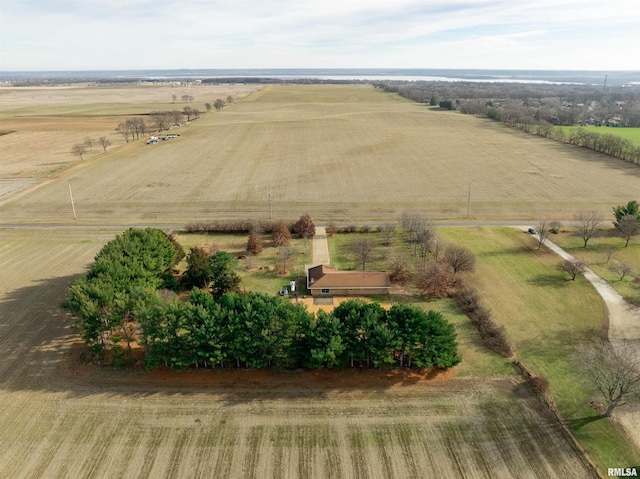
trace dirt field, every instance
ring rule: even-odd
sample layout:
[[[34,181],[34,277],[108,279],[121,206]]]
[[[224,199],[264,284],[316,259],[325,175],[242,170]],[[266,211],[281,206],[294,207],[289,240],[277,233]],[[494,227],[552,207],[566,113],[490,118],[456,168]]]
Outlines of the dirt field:
[[[403,207],[417,208],[435,217],[464,217],[469,181],[472,185],[472,216],[506,218],[545,214],[570,217],[576,209],[598,208],[610,213],[611,205],[626,203],[628,192],[638,190],[640,169],[582,150],[535,138],[471,117],[436,111],[363,86],[293,86],[265,88],[220,113],[212,113],[180,130],[181,138],[151,146],[140,142],[123,145],[43,184],[39,189],[0,203],[0,217],[4,223],[72,222],[68,185],[72,184],[79,221],[87,223],[66,228],[0,227],[0,344],[4,352],[0,370],[0,478],[115,477],[525,477],[590,477],[577,455],[515,374],[490,378],[456,377],[456,372],[429,377],[347,372],[335,373],[190,372],[180,375],[165,371],[124,373],[77,364],[77,338],[70,319],[58,307],[68,286],[106,242],[122,231],[105,225],[132,222],[181,222],[218,217],[267,217],[267,195],[271,184],[274,216],[295,217],[307,210],[317,219],[394,218]],[[69,88],[76,100],[43,102],[49,89],[43,89],[25,106],[0,91],[0,121],[22,123],[21,133],[43,134],[45,125],[85,137],[72,126],[77,114],[85,115],[87,131],[98,131],[104,114],[121,115],[140,113],[162,99],[149,89],[128,111],[124,92],[100,90],[104,99],[85,99],[84,89]],[[52,174],[66,166],[44,157],[29,162],[35,149],[11,133],[0,136],[0,168],[20,182],[33,181],[19,170]],[[111,103],[122,93],[123,103]]]
[[[255,87],[239,85],[221,85],[211,86],[195,84],[191,86],[144,85],[113,86],[85,85],[50,87],[0,88],[0,179],[8,179],[49,177],[80,161],[69,152],[74,144],[83,142],[86,137],[97,138],[105,135],[112,143],[110,150],[125,144],[123,137],[114,131],[117,124],[134,115],[143,115],[155,110],[181,109],[186,105],[205,111],[204,102],[213,103],[217,97],[225,99],[230,95],[240,98],[254,91]],[[104,152],[97,144],[84,156],[85,160],[94,158]],[[181,98],[185,93],[194,97],[193,103],[182,103]],[[12,192],[9,188],[3,189],[0,184],[0,198]],[[173,103],[174,94],[178,99]],[[17,180],[13,186],[21,184]]]
[[[32,221],[63,221],[68,219],[68,183],[73,184],[79,218],[89,221],[118,219],[124,221],[165,220],[170,221],[239,216],[266,217],[269,188],[271,184],[274,216],[308,211],[317,219],[395,219],[402,209],[415,208],[434,218],[466,216],[468,189],[471,184],[471,216],[492,218],[571,217],[578,210],[595,208],[609,213],[612,205],[627,202],[629,193],[640,188],[640,168],[593,152],[513,131],[493,122],[451,112],[441,112],[365,86],[288,86],[270,87],[218,114],[210,114],[182,129],[180,140],[150,145],[139,142],[118,149],[103,159],[0,210],[4,218],[14,220],[27,217]],[[8,141],[12,134],[0,137],[0,141]]]
[[[123,373],[75,364],[74,334],[68,318],[57,308],[73,275],[82,270],[115,231],[94,228],[57,230],[0,229],[0,319],[0,344],[5,352],[0,369],[0,477],[22,478],[157,477],[325,477],[329,478],[452,477],[590,477],[556,427],[540,409],[538,403],[514,376],[495,379],[450,379],[448,375],[421,376],[417,374],[339,373],[190,372],[180,375],[167,371]]]

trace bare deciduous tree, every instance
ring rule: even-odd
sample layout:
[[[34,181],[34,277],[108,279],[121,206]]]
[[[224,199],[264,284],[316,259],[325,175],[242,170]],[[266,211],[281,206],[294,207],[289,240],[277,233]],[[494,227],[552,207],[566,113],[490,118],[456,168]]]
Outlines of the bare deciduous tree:
[[[234,99],[233,96],[230,95],[226,97],[228,98],[226,99],[228,104],[232,104],[234,103]]]
[[[571,280],[575,280],[576,276],[584,271],[584,265],[579,261],[575,259],[564,260],[558,265],[558,269],[569,274],[571,276]]]
[[[537,234],[538,250],[540,250],[548,238],[548,225],[546,220],[540,220],[537,225]]]
[[[207,103],[209,102],[205,103],[205,107],[207,112],[209,112],[212,108],[212,107],[211,103]]]
[[[617,234],[626,240],[625,247],[627,247],[631,238],[639,234],[640,232],[640,223],[638,219],[634,216],[630,214],[625,214],[615,223],[615,227]]]
[[[444,261],[452,268],[455,273],[474,270],[475,264],[475,257],[471,251],[462,246],[452,244],[447,246],[444,251]]]
[[[216,99],[214,103],[214,108],[218,111],[223,109],[225,104],[223,100],[219,99]]]
[[[445,247],[445,243],[443,241],[440,237],[441,236],[436,235],[433,240],[432,242],[432,246],[433,260],[438,261],[441,253]]]
[[[606,248],[606,250],[607,258],[606,263],[609,263],[616,249],[616,247],[612,245],[611,245]]]
[[[297,251],[293,246],[287,245],[279,247],[279,254],[280,256],[279,261],[279,265],[280,273],[284,275],[287,271],[290,266],[291,262],[296,255]]]
[[[390,261],[389,266],[389,273],[390,279],[393,283],[397,283],[403,285],[407,283],[411,278],[411,273],[408,268],[405,261],[402,257],[398,256],[394,256]]]
[[[597,227],[602,221],[602,215],[595,211],[590,211],[586,212],[580,212],[574,216],[578,224],[578,233],[584,242],[584,248],[586,248],[588,242],[594,234]]]
[[[614,272],[620,276],[620,281],[622,281],[625,277],[633,274],[634,272],[633,267],[626,263],[621,263],[616,265],[612,265],[609,269],[613,272]]]
[[[628,400],[640,394],[640,361],[637,351],[627,343],[621,343],[614,345],[607,341],[601,341],[592,345],[579,348],[576,354],[577,362],[581,365],[585,379],[601,394],[606,404],[605,417],[611,417],[615,408],[627,404]]]
[[[366,264],[372,255],[376,245],[374,240],[370,238],[360,238],[354,242],[353,251],[357,264],[361,264],[364,271],[366,268]]]
[[[380,231],[382,239],[382,245],[388,246],[392,244],[395,234],[396,228],[393,224],[387,223],[382,226]]]
[[[180,125],[183,121],[183,115],[181,111],[177,110],[173,110],[167,113],[170,119],[171,120],[169,120],[172,125]]]
[[[89,137],[85,137],[84,141],[84,145],[91,150],[96,143],[96,140],[93,138]]]
[[[87,149],[85,145],[83,144],[76,144],[72,146],[71,152],[72,154],[79,157],[82,162],[83,160],[83,155],[86,153]]]
[[[418,256],[420,261],[419,267],[422,269],[425,267],[426,261],[430,250],[432,242],[436,235],[436,228],[428,220],[423,220],[419,224],[416,232],[415,241],[416,247],[415,252]]]
[[[420,214],[414,211],[403,211],[401,216],[400,221],[405,239],[409,244],[414,243],[416,235],[420,225],[423,221],[423,220]]]
[[[103,151],[106,152],[107,147],[111,146],[111,144],[112,144],[110,140],[104,136],[102,136],[98,139],[98,143],[103,147]]]
[[[119,123],[115,129],[117,133],[121,134],[127,143],[129,142],[129,132],[124,122],[120,123]]]

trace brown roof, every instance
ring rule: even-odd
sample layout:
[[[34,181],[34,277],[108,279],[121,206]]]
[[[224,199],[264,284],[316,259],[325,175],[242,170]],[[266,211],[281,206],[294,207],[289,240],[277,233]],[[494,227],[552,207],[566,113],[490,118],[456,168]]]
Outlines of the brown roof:
[[[373,271],[339,271],[335,268],[325,265],[321,265],[308,269],[308,277],[310,289],[327,288],[391,288],[389,275],[385,272]]]

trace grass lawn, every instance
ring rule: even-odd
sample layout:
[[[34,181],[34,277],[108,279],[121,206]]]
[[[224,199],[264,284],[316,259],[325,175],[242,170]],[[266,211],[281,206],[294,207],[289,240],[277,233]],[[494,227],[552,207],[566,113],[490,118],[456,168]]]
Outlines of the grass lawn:
[[[188,254],[191,247],[198,246],[208,250],[220,250],[229,252],[235,256],[246,255],[245,259],[239,259],[238,273],[242,280],[241,285],[246,290],[259,292],[271,295],[276,294],[284,286],[288,286],[290,281],[305,275],[305,265],[311,261],[311,241],[293,238],[290,245],[296,249],[298,254],[289,270],[289,275],[281,276],[274,271],[280,259],[278,247],[272,246],[271,235],[261,235],[263,250],[259,255],[253,256],[247,254],[246,249],[248,235],[238,234],[197,234],[183,233],[178,235],[178,240]],[[186,269],[186,260],[182,260],[179,266],[180,271]],[[299,287],[304,285],[299,283]]]
[[[532,371],[550,380],[550,391],[572,431],[602,470],[616,463],[631,465],[638,464],[640,455],[610,420],[600,419],[589,405],[592,399],[598,399],[580,380],[578,363],[571,357],[577,345],[595,338],[605,336],[607,324],[605,306],[596,292],[582,276],[571,282],[555,268],[560,259],[547,250],[536,251],[533,238],[514,228],[441,228],[440,233],[447,240],[466,246],[476,254],[477,269],[469,278],[478,289],[485,304],[492,312],[496,321],[505,326],[518,356]]]
[[[585,127],[569,126],[559,127],[568,135],[577,128],[583,128],[588,131],[594,131],[600,134],[612,134],[632,141],[636,146],[640,146],[640,128],[618,127],[601,127],[589,126]]]
[[[455,326],[459,343],[459,351],[463,360],[461,364],[454,369],[453,374],[458,377],[487,377],[499,375],[512,375],[515,371],[508,360],[488,350],[481,345],[476,331],[465,316],[459,312],[451,299],[429,299],[420,295],[415,287],[409,285],[402,294],[392,294],[392,303],[408,303],[420,307],[426,311],[432,310],[442,313],[445,318]],[[379,233],[362,233],[340,234],[329,239],[329,247],[332,266],[337,267],[342,270],[356,269],[352,252],[354,243],[359,239],[368,237],[375,240],[377,245],[367,266],[366,270],[387,270],[390,257],[403,256],[414,277],[416,273],[415,259],[411,257],[409,251],[398,229],[392,246],[382,246]]]
[[[612,421],[599,418],[589,404],[592,399],[599,399],[580,380],[579,365],[572,357],[577,345],[606,335],[607,322],[605,306],[596,292],[584,278],[579,277],[572,281],[555,267],[560,261],[558,257],[545,249],[538,251],[532,236],[513,228],[438,228],[439,233],[445,241],[464,245],[475,253],[477,262],[476,271],[468,276],[468,280],[478,289],[485,305],[491,310],[496,321],[505,326],[517,355],[535,374],[546,377],[550,382],[550,391],[573,432],[602,470],[619,463],[631,466],[638,463],[638,453]],[[513,373],[508,363],[479,345],[477,334],[466,317],[460,314],[450,300],[427,301],[418,295],[414,288],[408,288],[410,294],[396,299],[440,311],[456,325],[464,362],[455,370],[455,375],[484,377]],[[356,265],[351,252],[353,243],[358,239],[366,236],[377,239],[377,233],[355,234],[339,235],[329,240],[332,264],[342,269],[352,269]],[[394,247],[385,247],[378,243],[367,269],[387,269],[387,257],[398,253],[412,259],[398,232]]]
[[[624,297],[631,302],[640,304],[640,282],[636,282],[635,278],[640,278],[640,236],[633,237],[628,246],[624,247],[625,240],[617,237],[612,229],[598,231],[588,243],[587,248],[583,247],[583,240],[572,229],[568,228],[557,235],[551,235],[550,240],[557,244],[591,268],[594,272],[603,278]],[[619,268],[624,264],[631,266],[633,272],[621,279]],[[613,250],[609,259],[610,250]]]

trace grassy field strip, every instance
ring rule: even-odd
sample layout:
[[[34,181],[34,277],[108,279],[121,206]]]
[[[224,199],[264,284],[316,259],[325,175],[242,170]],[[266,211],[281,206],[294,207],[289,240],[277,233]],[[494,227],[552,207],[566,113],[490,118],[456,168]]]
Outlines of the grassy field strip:
[[[556,255],[546,250],[537,251],[533,238],[519,230],[506,228],[440,228],[442,235],[475,251],[478,264],[472,279],[487,307],[491,309],[497,322],[504,325],[519,357],[534,372],[549,379],[551,392],[571,430],[603,471],[613,463],[638,464],[640,454],[611,421],[600,419],[589,406],[593,394],[579,380],[579,366],[572,357],[575,347],[584,342],[607,335],[606,309],[598,294],[582,276],[570,282],[555,267],[559,260]]]
[[[640,128],[614,127],[596,127],[592,126],[584,127],[573,127],[570,126],[566,127],[559,127],[564,131],[566,135],[570,135],[572,131],[578,128],[582,128],[588,132],[594,132],[603,135],[607,134],[621,137],[632,141],[636,146],[640,146]]]
[[[624,240],[616,236],[612,230],[608,229],[600,233],[589,241],[587,249],[583,248],[583,240],[575,233],[568,231],[552,236],[551,240],[575,257],[589,266],[593,271],[604,279],[624,297],[631,298],[640,303],[640,284],[634,282],[635,277],[640,275],[640,239],[636,237],[632,238],[628,247],[624,247]],[[621,280],[619,274],[613,269],[621,264],[627,264],[631,266],[634,272]],[[611,258],[607,260],[609,248],[614,248]]]
[[[180,139],[155,145],[136,145],[113,153],[108,157],[1,208],[2,217],[15,221],[28,216],[33,221],[53,221],[65,218],[69,181],[73,184],[77,204],[86,220],[199,219],[266,214],[267,192],[271,184],[275,211],[310,212],[315,218],[336,219],[395,218],[403,208],[417,208],[436,218],[466,216],[467,193],[471,182],[471,216],[478,217],[520,218],[535,215],[570,217],[577,209],[607,209],[626,200],[626,192],[637,190],[640,173],[637,167],[595,153],[538,138],[473,117],[433,111],[423,105],[402,101],[369,87],[352,85],[338,88],[295,86],[269,88],[254,102],[240,102],[228,111],[210,114],[182,129]]]

